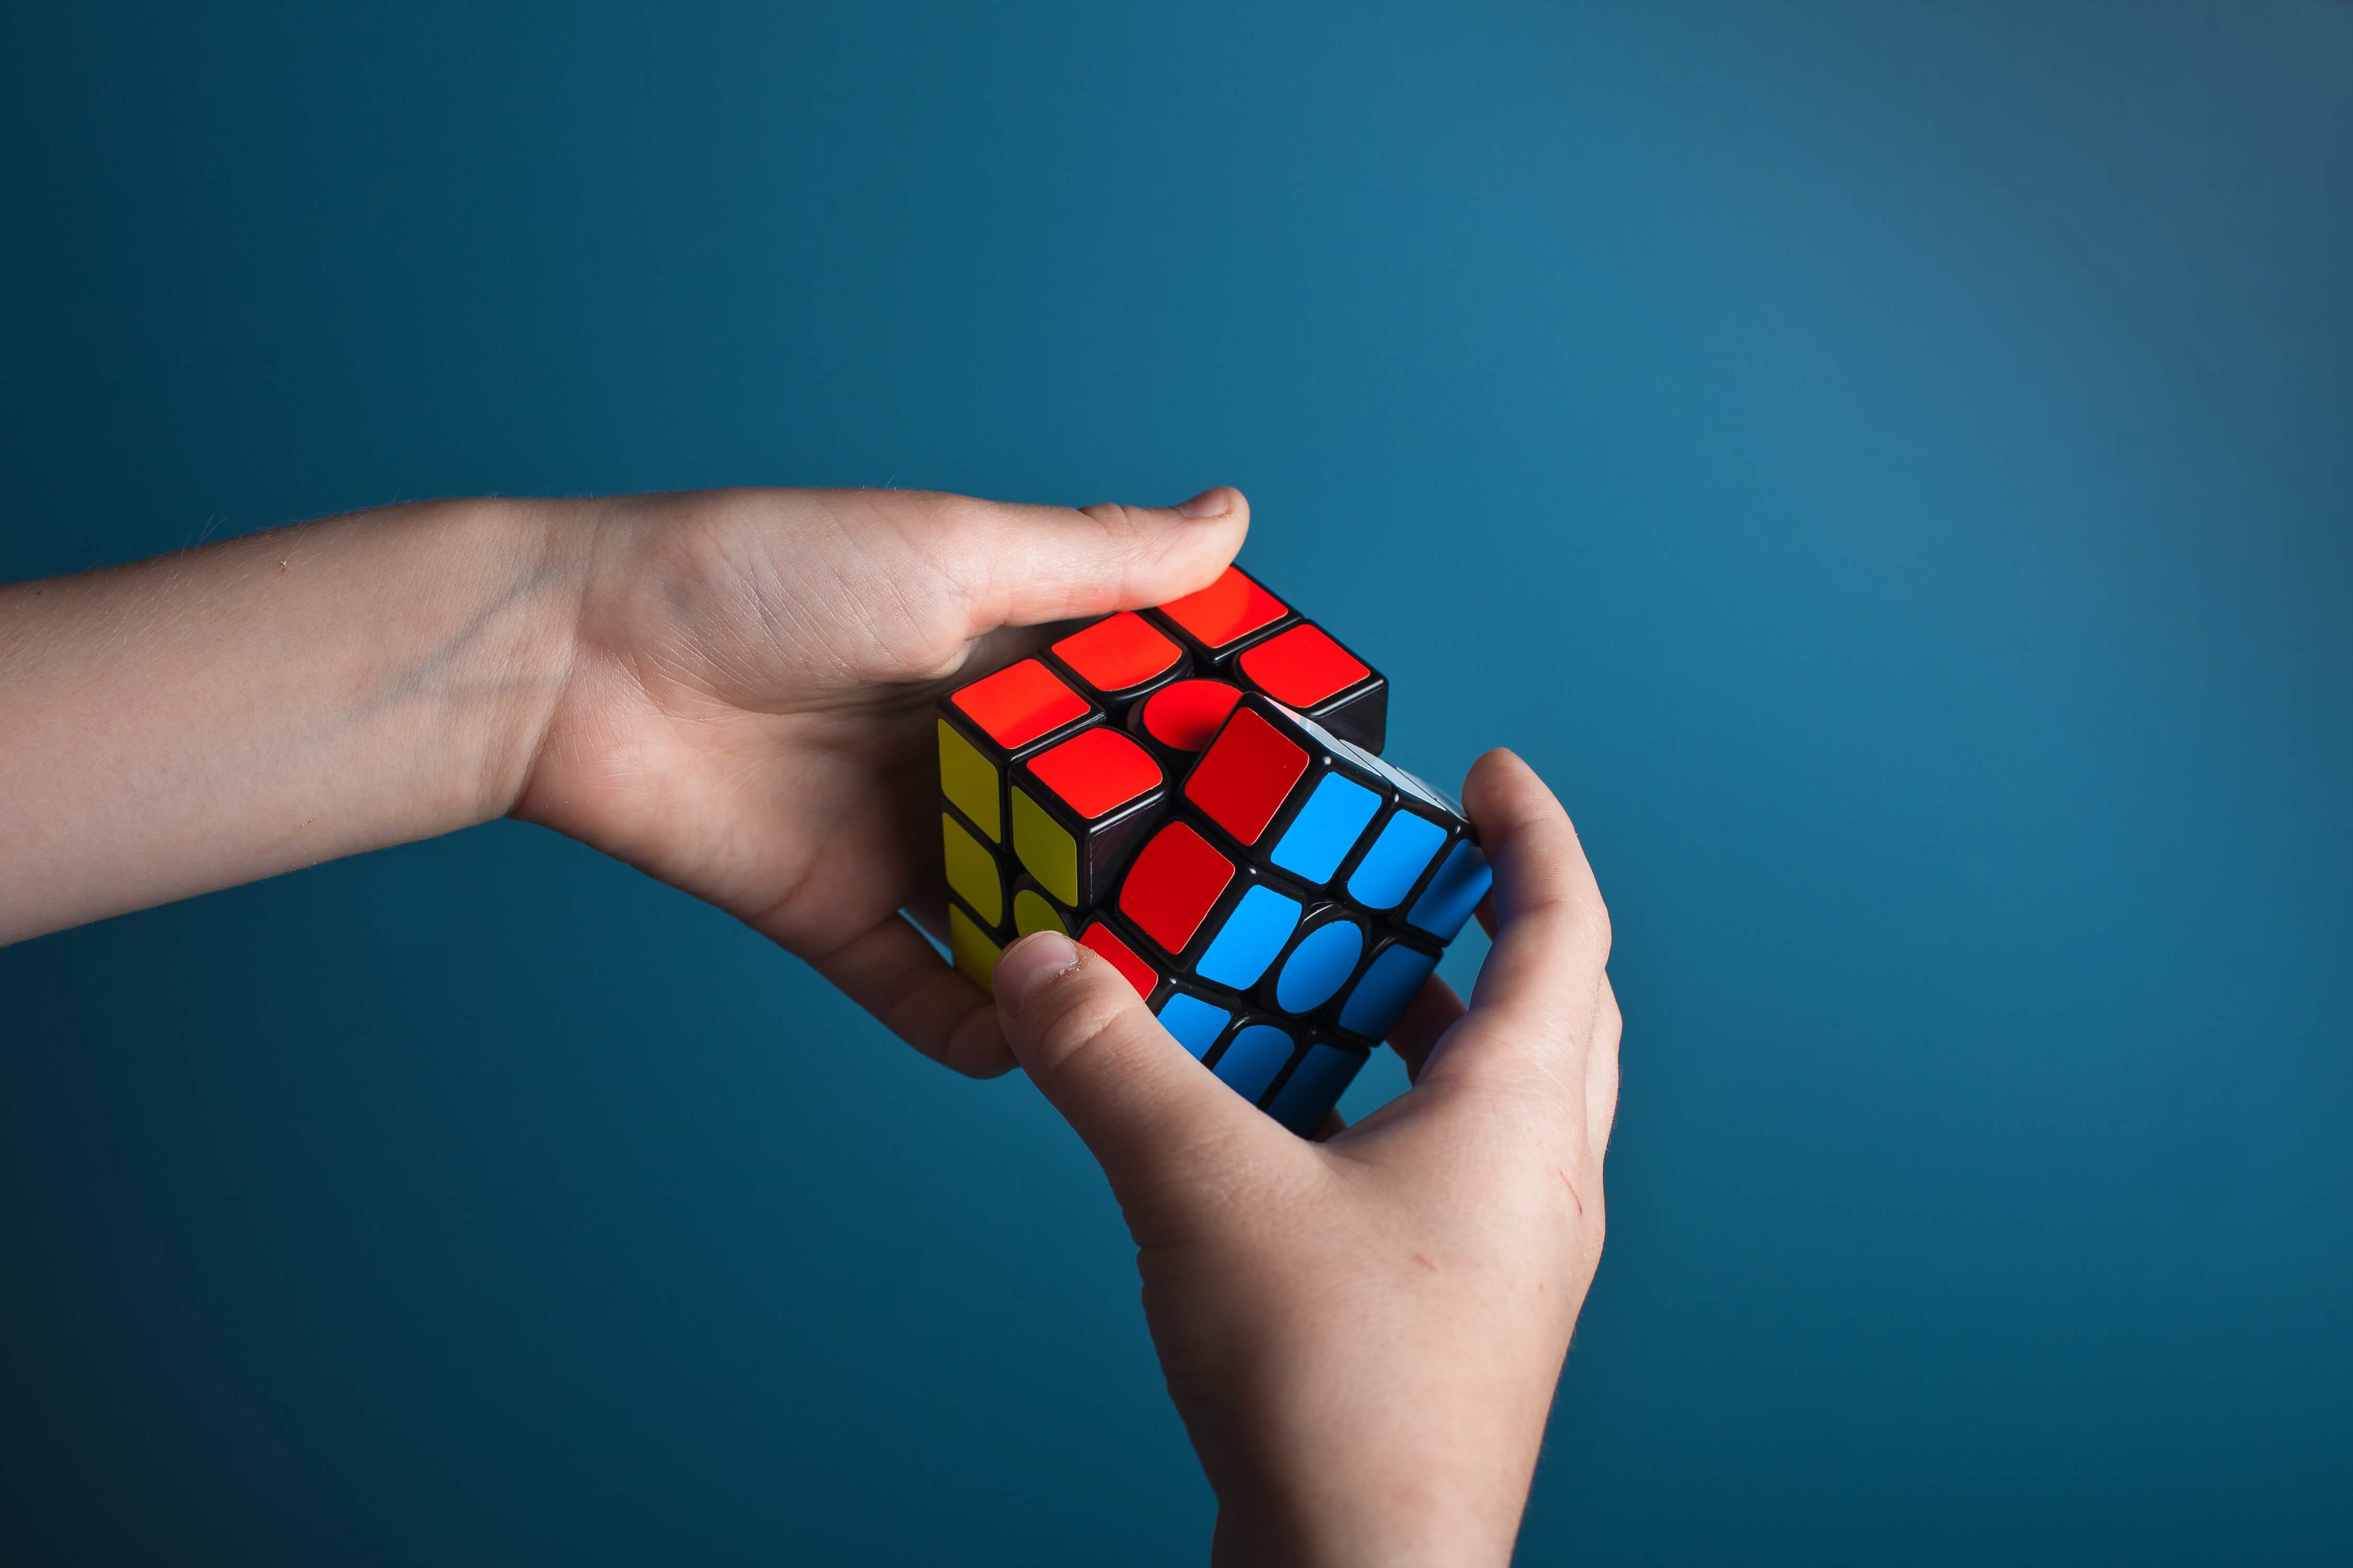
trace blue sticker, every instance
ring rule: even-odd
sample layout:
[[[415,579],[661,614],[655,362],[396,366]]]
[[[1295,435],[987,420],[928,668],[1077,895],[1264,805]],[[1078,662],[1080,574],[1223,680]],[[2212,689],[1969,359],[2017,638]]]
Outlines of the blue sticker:
[[[1403,810],[1392,814],[1346,885],[1349,898],[1371,910],[1391,909],[1405,898],[1446,838],[1445,831],[1429,819]]]
[[[1466,840],[1457,845],[1407,916],[1408,922],[1437,936],[1442,942],[1451,942],[1493,883],[1492,868],[1476,846]]]
[[[1255,1103],[1290,1059],[1294,1047],[1292,1038],[1282,1028],[1262,1024],[1248,1026],[1237,1033],[1213,1068],[1216,1076]]]
[[[1364,1064],[1366,1057],[1324,1044],[1313,1045],[1268,1109],[1278,1121],[1300,1136],[1313,1135]]]
[[[1197,1058],[1203,1058],[1232,1018],[1230,1011],[1187,994],[1176,993],[1165,1003],[1157,1016],[1166,1029]]]
[[[1314,883],[1327,882],[1380,806],[1380,797],[1375,792],[1336,773],[1325,775],[1282,836],[1269,857],[1272,864]]]
[[[1198,961],[1197,971],[1203,978],[1240,990],[1255,984],[1294,930],[1303,910],[1295,900],[1265,886],[1250,888]]]
[[[1322,1005],[1339,990],[1353,972],[1364,947],[1363,931],[1353,921],[1335,920],[1309,932],[1284,962],[1276,984],[1276,1002],[1283,1011],[1302,1015]]]
[[[1437,958],[1398,942],[1377,954],[1344,1005],[1339,1018],[1342,1027],[1370,1039],[1383,1039],[1436,965]]]

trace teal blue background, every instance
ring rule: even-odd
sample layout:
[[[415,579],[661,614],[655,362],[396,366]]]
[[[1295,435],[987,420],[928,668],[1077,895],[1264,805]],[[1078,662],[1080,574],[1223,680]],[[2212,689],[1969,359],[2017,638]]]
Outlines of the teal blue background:
[[[964,6],[506,5],[14,5],[0,33],[0,573],[47,574],[403,497],[764,483],[902,484],[1080,502],[1246,486],[1260,520],[1247,557],[1393,674],[1392,755],[1444,774],[1497,742],[1523,749],[1577,814],[1615,911],[1627,1057],[1607,1257],[1567,1373],[1523,1543],[1538,1563],[2346,1562],[2353,1537],[2353,7],[2332,4]],[[33,942],[0,954],[0,1546],[27,1563],[1197,1563],[1212,1506],[1158,1386],[1118,1218],[1082,1151],[1018,1078],[975,1087],[920,1062],[745,930],[565,840],[502,825]]]

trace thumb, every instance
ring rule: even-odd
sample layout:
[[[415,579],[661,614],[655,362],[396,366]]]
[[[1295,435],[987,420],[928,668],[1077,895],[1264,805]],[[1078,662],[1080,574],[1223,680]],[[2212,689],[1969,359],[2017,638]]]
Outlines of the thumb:
[[[1106,959],[1059,932],[1041,931],[1021,939],[1005,951],[995,968],[994,988],[1013,1055],[1048,1100],[1067,1119],[1097,1159],[1124,1205],[1146,1196],[1156,1181],[1208,1142],[1278,1130],[1276,1124],[1206,1071],[1158,1023],[1129,981]]]
[[[939,545],[968,609],[967,637],[978,637],[1003,626],[1029,626],[1163,603],[1209,584],[1238,553],[1249,529],[1249,505],[1239,490],[1221,485],[1170,509],[1106,504],[1080,509],[957,499]]]

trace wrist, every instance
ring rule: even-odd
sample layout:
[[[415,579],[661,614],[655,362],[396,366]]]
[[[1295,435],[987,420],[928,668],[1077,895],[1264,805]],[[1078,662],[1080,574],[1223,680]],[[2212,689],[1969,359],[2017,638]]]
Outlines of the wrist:
[[[498,654],[505,662],[512,699],[482,749],[480,821],[505,816],[531,818],[534,784],[546,770],[551,752],[572,742],[565,738],[596,727],[580,721],[579,711],[600,683],[591,622],[601,559],[610,551],[613,514],[603,501],[527,500],[471,501],[506,599],[526,607]]]

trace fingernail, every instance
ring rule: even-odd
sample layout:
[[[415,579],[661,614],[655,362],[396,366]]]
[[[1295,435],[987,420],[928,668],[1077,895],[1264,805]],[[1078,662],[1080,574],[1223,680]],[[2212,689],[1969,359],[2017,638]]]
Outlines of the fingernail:
[[[1018,941],[1001,953],[994,973],[994,991],[1007,1016],[1018,1019],[1029,999],[1044,984],[1072,969],[1081,962],[1077,945],[1062,932],[1039,931]]]
[[[1186,501],[1176,509],[1179,514],[1188,519],[1200,520],[1222,516],[1231,508],[1227,487],[1214,486]]]

